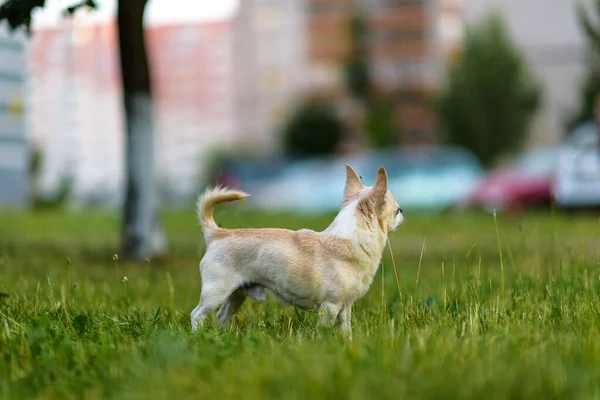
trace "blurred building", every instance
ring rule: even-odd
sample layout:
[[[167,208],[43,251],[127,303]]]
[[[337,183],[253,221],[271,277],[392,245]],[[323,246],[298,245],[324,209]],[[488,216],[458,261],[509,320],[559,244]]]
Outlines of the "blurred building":
[[[0,32],[0,168],[0,206],[25,206],[28,202],[30,193],[28,168],[29,164],[29,145],[27,139],[23,110],[24,104],[24,92],[26,80],[26,64],[25,60],[26,44],[24,36],[20,34],[10,35],[4,25],[0,25]]]
[[[111,25],[74,27],[69,20],[60,27],[41,31],[33,37],[29,54],[30,78],[30,121],[31,133],[42,154],[43,175],[41,181],[43,192],[47,194],[57,190],[65,180],[71,181],[73,193],[76,198],[99,201],[116,196],[123,177],[123,149],[119,84],[119,76],[116,68],[119,55],[115,53],[115,32]]]
[[[155,107],[155,127],[157,135],[157,166],[165,194],[178,198],[193,195],[198,189],[199,175],[202,171],[204,156],[218,146],[232,146],[236,140],[234,95],[235,91],[234,76],[235,72],[232,45],[233,36],[232,23],[229,19],[215,22],[181,24],[151,27],[147,28],[147,36],[150,58]]]
[[[31,125],[34,138],[38,141],[43,152],[44,172],[43,183],[48,191],[58,188],[61,180],[67,178],[71,180],[74,198],[84,202],[119,203],[123,184],[123,141],[124,123],[121,107],[121,93],[116,30],[112,23],[74,26],[65,20],[60,27],[40,30],[33,38],[30,55],[31,77]],[[151,65],[154,95],[157,160],[157,176],[166,192],[175,197],[189,195],[196,190],[201,156],[218,144],[231,144],[234,139],[234,117],[231,34],[231,22],[223,21],[199,24],[185,24],[147,28],[147,45]]]
[[[178,199],[195,194],[207,154],[219,148],[248,145],[265,152],[276,151],[278,130],[308,81],[305,51],[304,0],[248,0],[240,3],[238,11],[233,17],[210,22],[193,22],[149,25],[146,30],[154,96],[157,162],[157,172],[164,194]],[[66,177],[72,181],[74,198],[86,202],[118,203],[123,185],[123,119],[121,104],[116,29],[110,20],[80,23],[76,18],[41,27],[33,37],[29,60],[31,67],[31,116],[33,135],[40,144],[44,158],[43,183],[47,193],[57,189]]]
[[[354,9],[363,12],[367,21],[369,67],[377,95],[393,101],[400,142],[406,143],[436,140],[435,120],[429,102],[441,83],[444,67],[449,59],[459,54],[465,24],[478,21],[495,9],[503,14],[513,35],[545,89],[544,105],[532,131],[532,143],[555,142],[564,135],[564,123],[567,116],[578,107],[579,89],[584,71],[585,42],[576,18],[576,4],[571,0],[410,0],[306,0],[308,45],[312,82],[321,93],[333,99],[340,99],[347,96],[344,85],[343,67],[350,53],[350,18]]]
[[[353,11],[361,13],[366,23],[368,62],[375,96],[393,102],[394,116],[399,136],[397,140],[404,143],[431,142],[436,140],[434,117],[429,102],[439,82],[440,73],[446,56],[450,51],[455,39],[452,35],[460,35],[460,30],[450,24],[452,15],[461,15],[460,2],[447,0],[371,0],[363,2],[351,0],[307,0],[309,56],[312,66],[313,83],[322,94],[334,99],[346,96],[343,68],[351,52],[351,20]]]
[[[564,135],[565,120],[579,105],[580,89],[585,70],[586,42],[577,21],[576,8],[578,2],[571,0],[464,0],[464,12],[466,23],[474,22],[485,16],[491,11],[496,10],[502,13],[513,37],[526,56],[536,76],[540,79],[544,89],[544,103],[533,130],[532,135],[532,143],[551,143],[560,140]],[[590,0],[585,0],[583,4],[592,4]]]
[[[234,36],[233,51],[234,59],[236,130],[238,140],[247,142],[266,151],[275,151],[279,142],[277,137],[278,131],[289,112],[296,104],[309,81],[308,76],[308,65],[306,57],[304,0],[245,0],[240,2],[234,21]]]

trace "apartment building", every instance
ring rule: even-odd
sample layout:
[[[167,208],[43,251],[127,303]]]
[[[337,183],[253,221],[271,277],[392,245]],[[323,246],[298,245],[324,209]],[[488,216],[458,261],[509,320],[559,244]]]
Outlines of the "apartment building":
[[[233,21],[234,41],[233,40],[236,137],[239,142],[249,144],[266,152],[276,151],[279,143],[278,136],[279,129],[306,89],[310,81],[308,74],[308,63],[306,57],[304,0],[245,0],[239,2],[239,7]]]
[[[183,197],[195,194],[204,165],[203,161],[208,153],[218,146],[231,146],[237,139],[235,135],[234,70],[232,48],[233,32],[231,19],[212,22],[157,26],[148,28],[148,43],[152,73],[155,108],[155,123],[157,146],[157,170],[165,191],[176,197]]]
[[[68,178],[72,181],[75,201],[119,204],[122,196],[124,173],[124,122],[122,107],[116,28],[112,22],[72,26],[70,21],[63,21],[60,26],[41,30],[32,39],[29,60],[31,72],[30,84],[31,124],[32,136],[43,152],[44,170],[42,185],[47,193],[59,187],[61,179]],[[208,23],[153,26],[147,27],[147,42],[154,93],[157,180],[174,196],[192,195],[195,191],[203,155],[218,143],[231,144],[234,139],[233,89],[232,85],[231,24],[228,20]]]
[[[351,47],[350,37],[352,12],[356,9],[363,14],[366,21],[368,61],[375,95],[393,102],[395,120],[398,133],[397,141],[405,143],[431,142],[436,140],[435,122],[429,102],[439,83],[440,71],[447,55],[452,49],[452,34],[457,35],[456,29],[452,30],[452,20],[449,16],[460,12],[460,4],[447,0],[371,0],[362,2],[350,0],[307,0],[309,51],[315,85],[323,95],[333,98],[343,98],[346,94],[343,75],[343,64],[347,61]]]

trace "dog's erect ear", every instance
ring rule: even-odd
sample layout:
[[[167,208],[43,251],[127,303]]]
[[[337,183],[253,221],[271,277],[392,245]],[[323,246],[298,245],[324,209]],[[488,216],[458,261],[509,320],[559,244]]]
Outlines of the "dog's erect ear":
[[[344,191],[344,201],[356,195],[364,186],[361,181],[359,176],[356,172],[350,165],[346,165],[346,181]]]
[[[380,167],[377,172],[376,181],[371,190],[371,195],[374,199],[377,204],[382,204],[384,201],[387,193],[387,189],[388,177],[386,171],[384,167]]]

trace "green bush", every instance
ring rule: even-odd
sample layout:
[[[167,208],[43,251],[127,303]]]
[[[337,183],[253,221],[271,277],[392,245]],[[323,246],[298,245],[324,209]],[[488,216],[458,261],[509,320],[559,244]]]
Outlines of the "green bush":
[[[436,101],[436,111],[449,143],[466,147],[472,151],[484,165],[488,166],[504,155],[518,149],[524,142],[534,115],[540,106],[542,90],[530,72],[522,55],[514,43],[504,23],[499,14],[492,14],[481,23],[468,28],[465,37],[462,58],[447,70],[447,82]]]
[[[284,148],[287,156],[291,158],[303,158],[331,154],[335,152],[343,139],[344,129],[343,125],[335,113],[333,109],[323,103],[310,101],[304,104],[288,122],[283,131]]]
[[[395,140],[399,135],[396,133],[398,128],[394,126],[393,115],[393,106],[392,102],[380,101],[370,103],[367,110],[366,121],[366,129],[369,136],[370,144],[372,147],[379,148],[389,147],[395,144],[396,140]]]
[[[585,79],[580,89],[580,103],[578,111],[570,116],[566,122],[566,127],[567,131],[571,131],[581,124],[592,119],[594,116],[594,108],[596,99],[600,92],[600,71],[590,67],[586,74]]]

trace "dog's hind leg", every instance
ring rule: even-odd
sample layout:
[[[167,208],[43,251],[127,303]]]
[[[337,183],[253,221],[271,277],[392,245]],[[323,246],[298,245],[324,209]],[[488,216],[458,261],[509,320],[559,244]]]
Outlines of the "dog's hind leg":
[[[220,326],[224,326],[230,320],[233,315],[241,306],[247,297],[245,289],[239,288],[230,295],[222,306],[217,313],[217,321]]]
[[[217,309],[220,305],[224,303],[230,295],[234,292],[236,288],[235,286],[218,285],[208,285],[203,285],[203,286],[199,304],[191,313],[191,321],[192,331],[196,331],[203,323],[210,313]]]

